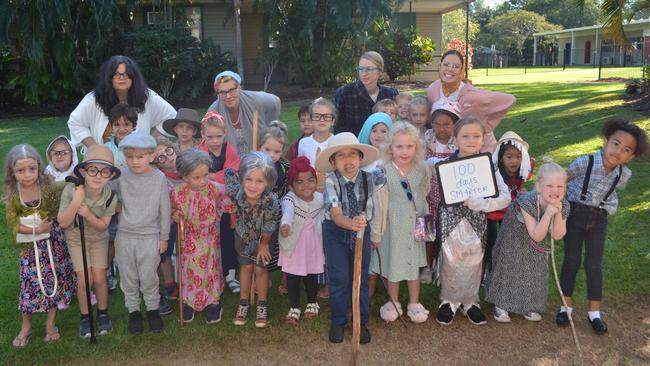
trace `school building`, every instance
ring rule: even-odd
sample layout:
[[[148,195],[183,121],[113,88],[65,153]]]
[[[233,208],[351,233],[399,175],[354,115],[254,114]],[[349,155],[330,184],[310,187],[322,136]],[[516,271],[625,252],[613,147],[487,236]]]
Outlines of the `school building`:
[[[549,60],[547,55],[537,53],[537,44],[542,40],[552,39],[558,51],[557,56],[557,64],[576,65],[598,65],[601,61],[603,65],[632,66],[642,65],[650,52],[650,18],[624,23],[623,27],[626,34],[635,49],[631,51],[626,51],[621,44],[604,34],[602,24],[584,27],[537,33],[533,34],[534,44],[534,49],[533,65],[545,65],[554,64],[553,60]]]

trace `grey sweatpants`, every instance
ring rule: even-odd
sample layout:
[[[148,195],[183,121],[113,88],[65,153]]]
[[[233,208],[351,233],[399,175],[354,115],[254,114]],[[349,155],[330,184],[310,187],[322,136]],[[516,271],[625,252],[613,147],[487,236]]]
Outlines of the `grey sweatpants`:
[[[125,305],[129,312],[140,311],[140,299],[139,292],[142,293],[147,310],[154,310],[158,309],[160,300],[159,287],[159,277],[157,271],[160,261],[159,245],[160,241],[158,235],[152,236],[143,236],[126,234],[118,230],[115,242],[116,257],[119,264],[120,283],[120,287],[124,294],[125,301]]]

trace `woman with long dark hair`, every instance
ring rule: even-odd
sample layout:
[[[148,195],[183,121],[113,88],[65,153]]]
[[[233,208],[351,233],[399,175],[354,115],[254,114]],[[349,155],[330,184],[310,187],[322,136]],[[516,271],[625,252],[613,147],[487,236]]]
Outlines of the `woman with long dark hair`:
[[[176,111],[169,103],[148,87],[136,62],[127,56],[115,55],[102,64],[98,72],[94,89],[85,96],[69,117],[68,124],[72,141],[75,146],[81,143],[87,148],[95,144],[104,144],[112,133],[108,120],[108,116],[112,107],[119,103],[126,103],[138,111],[138,121],[136,131],[147,133],[167,119],[174,118]]]

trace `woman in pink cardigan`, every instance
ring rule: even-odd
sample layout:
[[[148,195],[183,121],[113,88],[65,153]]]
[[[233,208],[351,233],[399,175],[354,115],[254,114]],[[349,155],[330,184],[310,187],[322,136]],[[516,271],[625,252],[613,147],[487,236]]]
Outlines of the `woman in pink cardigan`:
[[[453,103],[458,103],[462,117],[471,116],[478,116],[484,124],[486,130],[482,152],[493,152],[496,146],[496,141],[493,131],[499,124],[509,110],[515,103],[516,99],[513,95],[475,88],[469,81],[464,81],[463,68],[463,55],[456,50],[449,50],[442,55],[438,79],[428,87],[427,92],[428,99],[431,104],[441,99],[446,99]]]

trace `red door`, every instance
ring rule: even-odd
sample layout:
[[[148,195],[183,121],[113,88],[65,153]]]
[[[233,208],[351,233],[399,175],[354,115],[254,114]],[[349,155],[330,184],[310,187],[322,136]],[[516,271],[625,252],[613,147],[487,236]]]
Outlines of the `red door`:
[[[586,41],[585,43],[584,64],[590,64],[591,62],[591,41]]]

